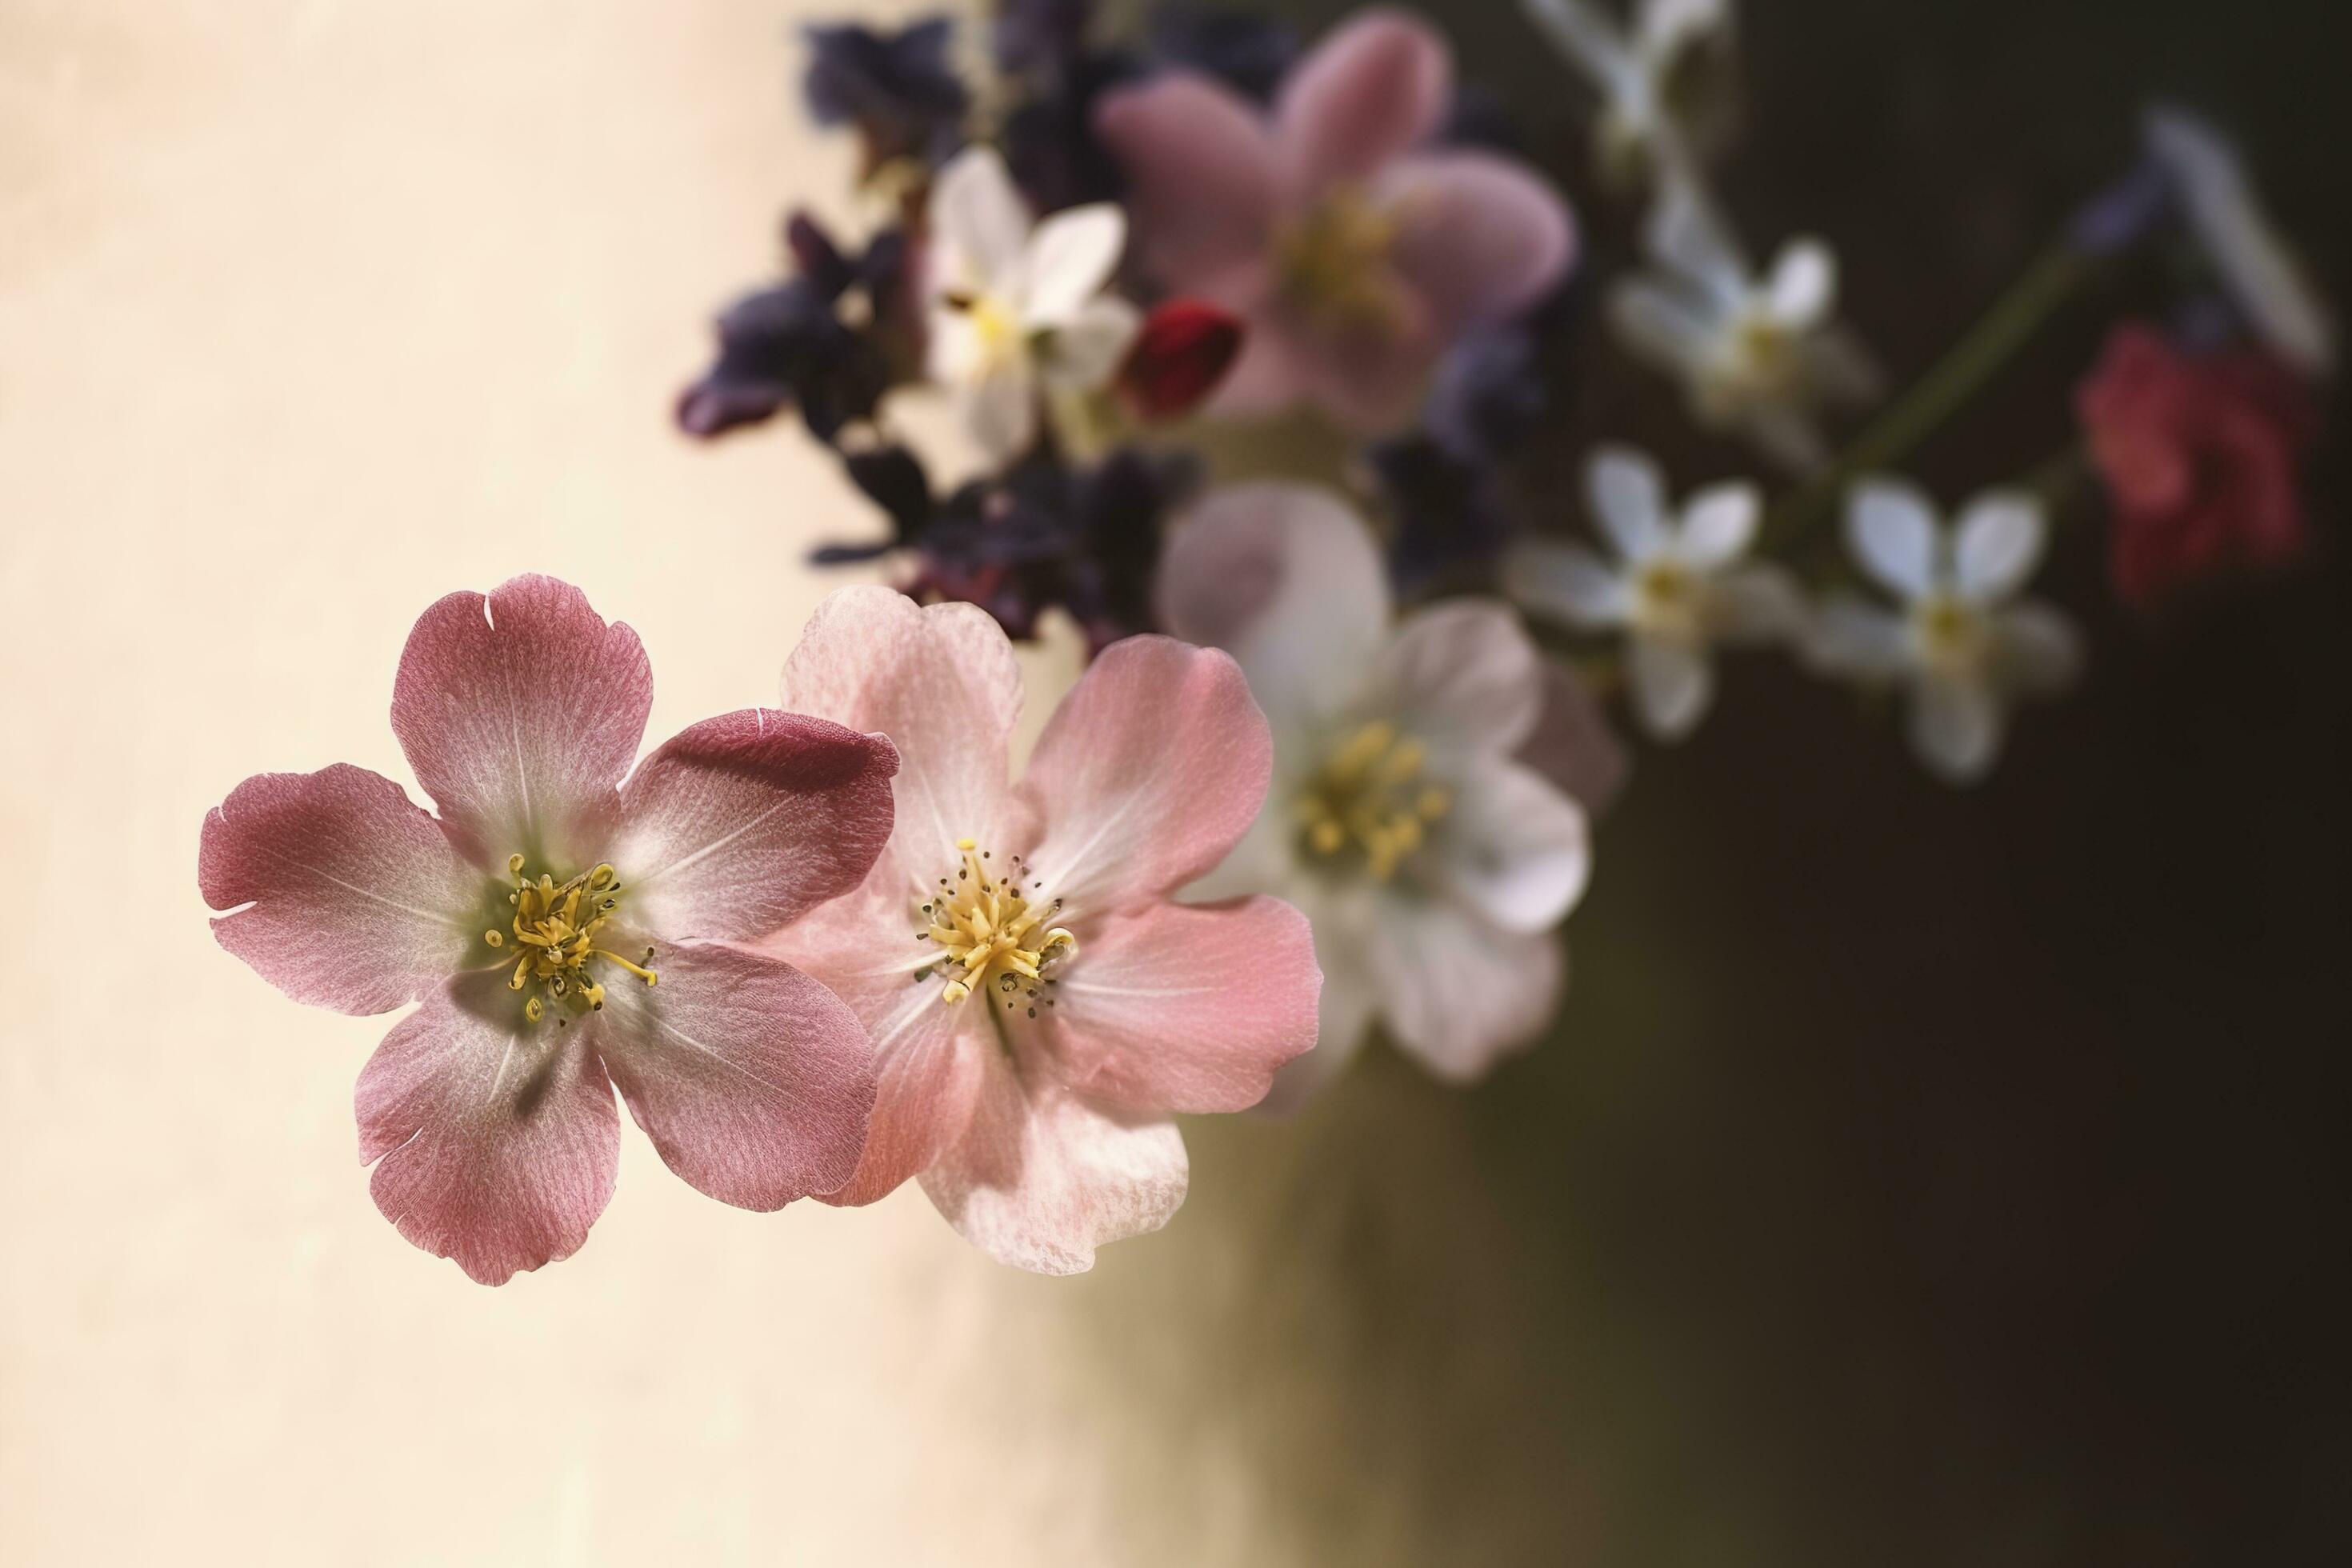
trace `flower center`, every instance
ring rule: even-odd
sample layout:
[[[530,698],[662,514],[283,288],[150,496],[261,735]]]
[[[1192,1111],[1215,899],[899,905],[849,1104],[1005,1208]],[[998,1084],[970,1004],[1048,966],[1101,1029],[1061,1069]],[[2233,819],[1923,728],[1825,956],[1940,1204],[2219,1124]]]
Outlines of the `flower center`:
[[[1018,854],[1009,857],[1004,870],[992,872],[992,854],[967,837],[958,842],[962,862],[952,878],[940,878],[938,892],[919,907],[929,926],[916,933],[916,941],[932,943],[942,954],[947,975],[940,999],[952,1005],[981,991],[992,991],[1009,1010],[1025,1005],[1028,1016],[1035,1017],[1039,1002],[1051,1008],[1055,1002],[1040,992],[1058,983],[1046,972],[1076,953],[1076,942],[1070,931],[1046,923],[1061,906],[1061,900],[1035,905],[1019,886],[1028,869]],[[918,982],[929,977],[942,966],[931,963],[916,972]],[[1032,895],[1043,885],[1033,881]]]
[[[1643,565],[1634,575],[1635,621],[1645,630],[1666,637],[1695,637],[1699,630],[1701,598],[1696,576],[1680,562],[1661,559]]]
[[[1429,826],[1446,816],[1453,803],[1448,790],[1423,780],[1427,747],[1384,720],[1363,725],[1331,753],[1298,801],[1298,812],[1305,845],[1314,856],[1327,860],[1360,853],[1372,878],[1384,881],[1392,878],[1401,861],[1423,845]]]
[[[483,941],[496,950],[513,942],[519,956],[508,986],[518,993],[536,984],[538,989],[525,1001],[525,1017],[536,1024],[545,1016],[551,1002],[576,1016],[603,1009],[605,990],[590,971],[591,960],[602,959],[637,977],[649,987],[657,983],[657,973],[596,944],[620,906],[621,885],[614,867],[605,863],[560,884],[544,872],[535,881],[524,875],[525,857],[518,852],[509,858],[508,869],[518,884],[506,900],[515,910],[509,931],[487,930]],[[643,963],[650,965],[656,952],[648,946]]]
[[[1979,664],[1986,645],[1986,630],[1982,617],[1972,605],[1948,593],[1938,593],[1925,598],[1914,609],[1912,618],[1914,632],[1922,658],[1931,666],[1946,673],[1965,674]]]
[[[984,293],[957,292],[945,295],[942,302],[950,310],[963,317],[969,326],[975,356],[983,367],[997,367],[1017,357],[1025,346],[1026,335],[1018,314],[993,295]]]
[[[1760,308],[1745,310],[1727,333],[1708,390],[1716,399],[1735,407],[1754,402],[1769,402],[1788,396],[1801,382],[1801,360],[1799,337],[1782,322]]]
[[[1390,331],[1398,325],[1402,308],[1387,262],[1397,237],[1397,224],[1357,191],[1341,186],[1286,225],[1276,240],[1276,265],[1280,290],[1328,331]]]

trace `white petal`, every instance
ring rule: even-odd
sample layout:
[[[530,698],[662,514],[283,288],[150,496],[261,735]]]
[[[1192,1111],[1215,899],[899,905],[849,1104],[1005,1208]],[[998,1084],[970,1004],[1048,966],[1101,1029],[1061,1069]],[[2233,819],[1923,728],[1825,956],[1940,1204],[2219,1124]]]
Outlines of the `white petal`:
[[[1748,552],[1762,517],[1761,493],[1754,484],[1737,482],[1718,485],[1698,491],[1683,508],[1677,553],[1683,562],[1701,571],[1713,571]]]
[[[2002,613],[1995,622],[1996,676],[2007,689],[2035,694],[2053,693],[2071,686],[2079,677],[2084,661],[2082,640],[2072,622],[2054,607],[2031,601]]]
[[[1719,575],[1707,587],[1707,626],[1710,636],[1720,641],[1738,644],[1801,640],[1807,627],[1807,605],[1801,586],[1793,574],[1774,563],[1757,563]]]
[[[1156,603],[1163,626],[1184,641],[1223,647],[1243,666],[1255,697],[1275,727],[1278,754],[1290,735],[1335,716],[1357,696],[1390,632],[1391,602],[1384,568],[1366,522],[1334,493],[1313,486],[1258,482],[1216,490],[1176,524],[1162,554]]]
[[[1522,932],[1546,931],[1559,922],[1580,898],[1590,878],[1591,857],[1585,816],[1580,807],[1532,770],[1498,760],[1468,772],[1457,781],[1452,809],[1437,826],[1433,862],[1448,890],[1500,929]]]
[[[1611,325],[1629,353],[1668,374],[1687,380],[1711,359],[1721,322],[1717,314],[1682,292],[1640,278],[1618,283],[1610,293],[1607,308]]]
[[[1822,673],[1867,683],[1881,683],[1895,679],[1912,665],[1912,656],[1906,618],[1850,595],[1839,595],[1826,601],[1813,616],[1806,647],[1807,662]]]
[[[1906,597],[1916,598],[1932,590],[1937,579],[1938,529],[1933,503],[1919,489],[1898,481],[1876,479],[1859,481],[1849,493],[1846,529],[1849,546],[1857,561],[1882,584]]]
[[[1000,460],[1021,456],[1034,442],[1038,430],[1037,382],[1033,364],[1025,355],[1006,358],[964,386],[958,397],[963,420],[972,437],[988,455]]]
[[[1632,590],[1619,572],[1582,545],[1538,543],[1526,545],[1515,552],[1507,568],[1507,591],[1534,613],[1556,618],[1580,629],[1601,630],[1624,624],[1633,605]]]
[[[1398,1046],[1444,1079],[1463,1083],[1481,1077],[1509,1051],[1530,1043],[1551,1019],[1564,980],[1564,957],[1555,935],[1503,932],[1452,902],[1419,900],[1397,891],[1382,899],[1371,938],[1373,966],[1382,988],[1382,1011]]]
[[[1723,308],[1733,309],[1745,302],[1750,289],[1750,266],[1726,220],[1708,194],[1687,172],[1668,170],[1644,226],[1644,246],[1661,264],[1707,293]]]
[[[2032,495],[2018,492],[1990,492],[1969,503],[1956,521],[1955,579],[1959,591],[1979,604],[2005,601],[2021,588],[2040,563],[2047,533],[2042,504]]]
[[[2189,219],[2231,296],[2270,346],[2310,375],[2331,374],[2336,357],[2336,329],[2332,310],[2287,243],[2270,223],[2233,148],[2215,129],[2197,116],[2173,106],[2151,110],[2145,126],[2148,147],[2171,175]]]
[[[1732,24],[1729,0],[1639,0],[1634,25],[1641,50],[1655,68],[1665,66],[1683,49],[1704,42],[1711,36],[1728,32]]]
[[[1834,310],[1837,289],[1837,272],[1834,255],[1824,243],[1814,239],[1790,241],[1780,252],[1767,288],[1769,306],[1773,318],[1794,331],[1810,331],[1826,323]]]
[[[1542,710],[1545,678],[1541,657],[1514,612],[1500,601],[1457,597],[1405,617],[1369,673],[1366,715],[1391,717],[1402,730],[1430,746],[1465,754],[1499,756],[1516,752],[1534,731]]]
[[[1665,523],[1668,504],[1664,476],[1651,458],[1628,447],[1600,447],[1589,460],[1586,470],[1587,499],[1596,527],[1627,562],[1641,563],[1654,556],[1668,542]]]
[[[1124,213],[1113,204],[1099,204],[1056,213],[1041,223],[1026,250],[1023,295],[1026,321],[1033,326],[1052,327],[1066,323],[1108,284],[1126,246],[1127,224]]]
[[[1967,784],[1983,778],[1996,760],[2001,741],[2002,713],[1998,700],[1984,682],[1931,674],[1916,683],[1910,710],[1910,735],[1916,753],[1938,776],[1954,784]]]
[[[1635,710],[1646,731],[1655,739],[1667,742],[1682,739],[1695,730],[1711,704],[1714,688],[1713,672],[1705,650],[1676,639],[1636,636],[1630,647],[1630,675]]]
[[[997,292],[1019,284],[1031,227],[1028,211],[1001,157],[992,148],[975,144],[958,155],[941,172],[931,192],[930,218],[936,239],[968,270],[970,281]]]
[[[1078,390],[1093,390],[1107,384],[1116,374],[1140,327],[1140,311],[1123,300],[1105,296],[1090,301],[1051,334],[1045,369],[1054,384]]]
[[[1628,41],[1616,21],[1590,0],[1523,0],[1527,14],[1574,66],[1584,71],[1604,93],[1614,94],[1621,84],[1633,75],[1634,68]]]

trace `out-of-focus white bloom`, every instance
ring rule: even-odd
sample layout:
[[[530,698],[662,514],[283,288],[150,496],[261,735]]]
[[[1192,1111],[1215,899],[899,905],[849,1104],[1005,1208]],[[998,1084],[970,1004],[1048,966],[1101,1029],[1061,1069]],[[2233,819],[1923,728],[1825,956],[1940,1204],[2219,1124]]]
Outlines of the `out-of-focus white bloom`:
[[[1864,571],[1904,603],[1895,612],[1848,595],[1824,604],[1815,623],[1811,653],[1820,668],[1868,684],[1900,682],[1909,688],[1911,742],[1924,763],[1948,782],[1964,784],[1983,777],[1998,756],[2009,703],[2017,697],[2052,693],[2072,683],[2082,664],[2079,638],[2071,624],[2053,606],[2016,597],[2039,564],[2047,532],[2041,504],[2029,495],[1992,491],[1969,503],[1950,531],[1939,526],[1932,502],[1907,484],[1875,479],[1856,486],[1850,499],[1847,531],[1849,548]]]
[[[1804,626],[1804,604],[1795,579],[1776,565],[1742,563],[1761,521],[1761,494],[1752,483],[1726,483],[1696,492],[1675,516],[1661,472],[1649,457],[1614,447],[1596,452],[1587,468],[1588,500],[1596,524],[1617,552],[1613,563],[1578,544],[1537,544],[1524,548],[1512,563],[1512,592],[1533,610],[1558,617],[1583,630],[1624,630],[1633,707],[1647,731],[1660,740],[1678,740],[1695,730],[1711,704],[1715,686],[1710,653],[1717,644],[1768,641],[1795,636]]]
[[[2209,123],[2185,109],[2160,105],[2149,110],[2144,127],[2148,150],[2170,182],[2185,219],[2219,274],[2224,289],[2269,346],[2306,374],[2324,377],[2335,368],[2336,328],[2329,306],[2265,211],[2233,145]]]
[[[1773,459],[1802,471],[1819,466],[1827,455],[1813,416],[1823,404],[1867,402],[1877,395],[1878,374],[1856,338],[1834,320],[1838,282],[1834,255],[1818,239],[1801,238],[1785,245],[1768,274],[1758,275],[1705,192],[1690,178],[1675,175],[1663,184],[1643,236],[1654,269],[1618,284],[1608,301],[1611,320],[1629,351],[1684,382],[1696,420],[1709,429],[1740,431]]]
[[[1635,0],[1629,26],[1592,0],[1523,0],[1528,14],[1601,93],[1601,106],[1595,134],[1601,169],[1621,179],[1677,163],[1687,154],[1693,128],[1683,117],[1695,106],[1684,101],[1692,68],[1711,52],[1728,46],[1735,21],[1731,0]]]
[[[1160,619],[1178,637],[1226,648],[1240,664],[1274,731],[1274,777],[1264,815],[1224,865],[1192,892],[1199,900],[1275,892],[1308,913],[1325,980],[1318,1046],[1278,1077],[1271,1104],[1295,1104],[1346,1065],[1377,1016],[1402,1048],[1448,1080],[1475,1079],[1551,1021],[1565,969],[1554,930],[1581,895],[1591,868],[1585,814],[1517,756],[1538,725],[1548,684],[1544,662],[1508,605],[1457,598],[1395,622],[1382,563],[1366,524],[1333,494],[1310,487],[1258,483],[1214,494],[1174,530],[1159,577]]]
[[[929,374],[958,393],[971,432],[990,455],[1000,459],[1021,454],[1036,437],[1040,395],[1047,387],[1091,389],[1109,381],[1139,329],[1139,312],[1126,301],[1105,294],[1127,242],[1126,215],[1114,204],[1098,204],[1055,214],[1035,226],[998,153],[976,146],[959,155],[941,172],[931,195],[929,248],[926,288],[929,329]]]

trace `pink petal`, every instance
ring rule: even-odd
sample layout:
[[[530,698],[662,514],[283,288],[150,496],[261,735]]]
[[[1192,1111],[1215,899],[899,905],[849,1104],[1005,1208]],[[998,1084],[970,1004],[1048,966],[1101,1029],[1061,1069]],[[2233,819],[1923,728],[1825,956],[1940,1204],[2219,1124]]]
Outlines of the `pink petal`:
[[[1178,637],[1230,650],[1247,670],[1255,699],[1285,731],[1299,724],[1325,721],[1355,699],[1389,634],[1391,602],[1385,572],[1367,523],[1334,492],[1311,486],[1269,482],[1230,487],[1215,491],[1180,522],[1162,555],[1157,590],[1160,618]]]
[[[1002,1262],[1040,1273],[1066,1276],[1091,1268],[1097,1246],[1160,1228],[1181,1205],[1190,1177],[1182,1140],[1172,1121],[1116,1111],[1048,1081],[1025,1085],[1013,1060],[1000,1052],[989,1058],[982,1093],[964,1137],[920,1178],[922,1185],[942,1215],[971,1243]]]
[[[1249,828],[1264,802],[1271,773],[1271,734],[1238,666],[1226,655],[1150,635],[1118,642],[1098,658],[1058,709],[1037,743],[1020,793],[1036,812],[1042,836],[1028,859],[1054,893],[1096,916],[1160,898],[1213,869]]]
[[[1074,1085],[1089,1095],[1135,1110],[1204,1113],[1243,1110],[1265,1099],[1276,1069],[1315,1046],[1321,976],[1307,917],[1277,899],[1256,897],[1208,907],[1159,905],[1108,922],[1064,968],[1050,994],[1056,1005],[1036,1019],[1037,1037]]]
[[[424,613],[410,636],[395,679],[392,723],[419,782],[461,841],[486,865],[520,851],[533,863],[574,870],[599,851],[617,806],[617,786],[637,752],[653,696],[649,663],[635,633],[624,624],[605,624],[577,588],[547,576],[512,578],[487,596],[467,591],[447,595]]]
[[[1505,756],[1517,751],[1535,731],[1544,705],[1543,660],[1513,610],[1498,601],[1455,599],[1419,612],[1403,620],[1370,673],[1401,723],[1410,732],[1455,750]]]
[[[1424,301],[1438,334],[1450,339],[1466,328],[1509,320],[1540,300],[1565,278],[1575,255],[1574,226],[1560,196],[1538,174],[1514,160],[1483,153],[1465,152],[1416,157],[1397,169],[1383,184],[1383,196],[1400,226],[1390,263]]]
[[[1260,258],[1267,247],[1278,205],[1276,161],[1266,128],[1255,108],[1224,87],[1199,74],[1176,71],[1139,87],[1106,93],[1095,111],[1096,132],[1127,174],[1139,252],[1147,270],[1171,289],[1197,294],[1223,274]]]
[[[869,886],[869,891],[838,902],[761,943],[761,951],[793,963],[826,985],[856,1014],[870,1037],[878,1086],[870,1131],[857,1171],[844,1187],[819,1196],[828,1204],[853,1207],[875,1202],[932,1163],[962,1135],[979,1089],[985,1057],[1003,1051],[982,1009],[944,1004],[940,978],[918,979],[916,971],[937,962],[930,947],[914,942],[913,900]]]
[[[606,1069],[668,1167],[699,1192],[739,1207],[770,1212],[803,1196],[836,1191],[856,1173],[877,1095],[870,1043],[856,1016],[823,984],[785,963],[744,949],[691,943],[656,952],[657,985],[618,977],[607,981],[607,1000],[596,1030]]]
[[[890,742],[825,721],[772,710],[748,710],[699,722],[664,744],[639,767],[623,792],[621,826],[606,855],[621,876],[629,921],[676,938],[749,940],[779,929],[809,910],[858,888],[888,841],[892,821],[891,779],[898,759]]]
[[[1352,331],[1337,335],[1318,334],[1303,326],[1291,329],[1297,341],[1313,345],[1306,359],[1309,399],[1345,431],[1363,437],[1394,434],[1412,423],[1423,403],[1427,386],[1447,342],[1428,308],[1412,289],[1399,287],[1393,294],[1391,321],[1378,330]]]
[[[394,783],[364,769],[341,764],[316,773],[266,774],[247,779],[204,821],[199,851],[198,883],[210,908],[235,910],[212,921],[217,942],[295,1000],[358,1016],[389,1011],[427,994],[464,963],[484,928],[476,907],[488,904],[485,875],[467,865],[433,817],[409,802]]]
[[[1383,1016],[1398,1046],[1444,1079],[1465,1083],[1484,1076],[1501,1058],[1532,1042],[1550,1022],[1564,980],[1564,953],[1555,935],[1507,933],[1459,907],[1444,901],[1386,898],[1372,933],[1372,966],[1381,982]]]
[[[520,1007],[499,981],[467,980],[434,995],[385,1037],[360,1076],[355,1095],[362,1163],[374,1162],[370,1193],[380,1209],[415,1246],[456,1261],[474,1280],[491,1285],[573,1254],[611,1197],[617,1167],[618,1121],[607,1077],[583,1030],[559,1031],[550,1022],[524,1034]]]
[[[1579,676],[1567,666],[1553,659],[1545,663],[1545,706],[1538,724],[1519,752],[1519,761],[1537,770],[1596,819],[1606,813],[1622,789],[1632,767],[1629,752],[1610,728],[1600,706]]]
[[[819,605],[785,668],[781,691],[783,707],[890,737],[899,754],[893,841],[885,862],[910,893],[957,865],[957,840],[966,837],[992,843],[1013,828],[1008,807],[1008,750],[1023,701],[1023,680],[1006,636],[984,612],[964,603],[923,607],[889,588],[862,586],[839,590]]]
[[[1308,195],[1339,182],[1368,180],[1402,153],[1436,132],[1450,108],[1454,89],[1452,56],[1444,40],[1424,23],[1404,12],[1385,9],[1366,12],[1333,32],[1286,78],[1276,110],[1276,133],[1290,192]]]
[[[1208,403],[1207,412],[1217,418],[1232,420],[1263,419],[1286,412],[1306,398],[1315,384],[1319,351],[1312,342],[1294,335],[1278,311],[1262,307],[1248,316],[1240,355]]]

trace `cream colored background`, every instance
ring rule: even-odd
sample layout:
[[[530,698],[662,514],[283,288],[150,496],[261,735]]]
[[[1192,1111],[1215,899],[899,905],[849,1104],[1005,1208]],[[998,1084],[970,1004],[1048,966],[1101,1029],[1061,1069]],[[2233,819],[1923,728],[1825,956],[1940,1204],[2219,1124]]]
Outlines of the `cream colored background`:
[[[0,1559],[9,1563],[1279,1563],[1481,1558],[1533,1486],[1555,1512],[1568,1490],[1538,1447],[1490,1462],[1424,1422],[1438,1406],[1485,1430],[1520,1379],[1501,1338],[1382,1319],[1382,1278],[1452,1273],[1466,1299],[1495,1298],[1497,1219],[1473,1194],[1439,1214],[1403,1179],[1318,1202],[1328,1152],[1415,1129],[1427,1163],[1473,1168],[1411,1079],[1391,1074],[1288,1127],[1241,1120],[1195,1134],[1195,1201],[1167,1235],[1112,1248],[1096,1276],[1056,1283],[1003,1271],[963,1247],[911,1188],[870,1212],[749,1215],[699,1199],[629,1131],[616,1200],[578,1258],[491,1291],[404,1243],[373,1209],[354,1152],[352,1080],[384,1025],[291,1005],[211,944],[193,873],[200,816],[247,773],[354,761],[407,781],[385,719],[394,664],[410,620],[437,595],[534,567],[565,575],[645,637],[657,674],[651,741],[708,713],[765,700],[795,630],[827,585],[797,563],[809,542],[874,526],[824,458],[789,433],[699,451],[669,433],[665,401],[702,356],[705,310],[764,270],[787,198],[842,211],[848,151],[798,126],[789,26],[845,0],[565,5],[548,0],[0,0],[0,660],[7,702],[0,844],[10,910],[0,1113]]]

